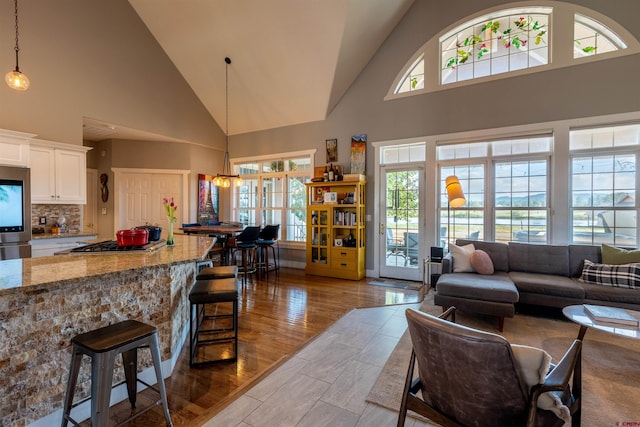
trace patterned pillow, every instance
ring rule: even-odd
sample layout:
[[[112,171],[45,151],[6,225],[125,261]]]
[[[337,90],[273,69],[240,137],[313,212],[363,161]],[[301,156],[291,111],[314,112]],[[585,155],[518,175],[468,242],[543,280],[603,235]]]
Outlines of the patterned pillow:
[[[640,263],[635,263],[619,265],[599,264],[585,259],[582,274],[579,280],[582,282],[617,287],[636,289],[640,289]]]

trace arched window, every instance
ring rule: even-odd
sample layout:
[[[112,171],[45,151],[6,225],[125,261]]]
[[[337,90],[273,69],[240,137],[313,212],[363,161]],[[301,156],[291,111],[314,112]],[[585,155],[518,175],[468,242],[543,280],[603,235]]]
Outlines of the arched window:
[[[445,87],[472,84],[478,82],[574,65],[575,61],[598,60],[640,52],[640,43],[623,27],[606,17],[592,10],[568,3],[549,1],[544,7],[533,5],[487,11],[463,20],[429,40],[417,51],[398,74],[385,99],[436,91]]]
[[[477,18],[440,37],[441,63],[441,84],[445,84],[544,65],[549,62],[549,24],[551,8],[530,8],[506,10]]]
[[[574,58],[582,58],[582,57],[602,54],[626,48],[625,44],[615,33],[605,26],[597,21],[588,17],[576,13],[574,21]]]

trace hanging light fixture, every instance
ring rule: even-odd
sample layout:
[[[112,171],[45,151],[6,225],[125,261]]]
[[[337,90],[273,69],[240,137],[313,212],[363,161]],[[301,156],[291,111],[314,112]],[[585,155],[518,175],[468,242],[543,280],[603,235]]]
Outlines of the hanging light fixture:
[[[213,181],[213,185],[220,187],[227,188],[231,186],[231,180],[235,178],[235,185],[239,187],[242,185],[242,180],[239,175],[231,174],[231,170],[229,154],[229,101],[229,83],[228,68],[231,63],[231,59],[229,57],[225,57],[226,89],[225,88],[226,100],[226,128],[225,132],[226,136],[226,145],[223,163],[223,169],[221,174],[217,174]]]
[[[14,14],[15,16],[15,45],[16,65],[15,70],[8,72],[5,76],[5,80],[8,86],[13,89],[23,91],[27,90],[29,88],[30,82],[26,75],[21,72],[19,68],[19,38],[18,15],[18,0],[14,0],[15,10]]]

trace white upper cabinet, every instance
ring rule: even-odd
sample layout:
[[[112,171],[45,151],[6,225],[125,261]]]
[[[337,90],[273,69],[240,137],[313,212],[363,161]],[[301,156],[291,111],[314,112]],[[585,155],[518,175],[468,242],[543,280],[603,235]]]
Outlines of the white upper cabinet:
[[[31,189],[32,203],[61,204],[86,204],[86,152],[90,149],[86,147],[69,145],[39,140],[32,140],[30,148]]]
[[[5,166],[29,167],[29,141],[36,135],[0,129],[0,165]]]

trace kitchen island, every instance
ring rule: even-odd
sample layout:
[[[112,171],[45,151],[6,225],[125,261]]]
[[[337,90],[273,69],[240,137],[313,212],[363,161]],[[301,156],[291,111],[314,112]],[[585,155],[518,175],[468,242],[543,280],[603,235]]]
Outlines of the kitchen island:
[[[170,376],[188,332],[188,293],[195,277],[195,262],[205,258],[214,241],[211,237],[175,235],[175,246],[161,248],[151,253],[134,252],[81,255],[73,254],[27,259],[0,261],[0,394],[3,398],[0,404],[0,425],[51,425],[60,423],[62,403],[66,386],[71,354],[70,338],[78,334],[127,319],[135,319],[156,326],[158,330],[164,374]],[[88,395],[90,390],[90,365],[85,359],[78,382],[76,400]],[[139,367],[145,370],[140,377],[150,383],[155,382],[152,372],[145,376],[151,365],[149,351],[140,351]],[[116,368],[114,384],[123,380],[122,369]],[[123,386],[113,392],[120,399],[127,396]],[[88,412],[88,402],[75,410]]]

